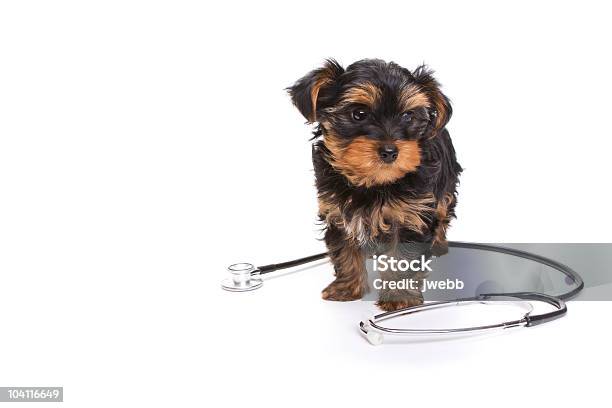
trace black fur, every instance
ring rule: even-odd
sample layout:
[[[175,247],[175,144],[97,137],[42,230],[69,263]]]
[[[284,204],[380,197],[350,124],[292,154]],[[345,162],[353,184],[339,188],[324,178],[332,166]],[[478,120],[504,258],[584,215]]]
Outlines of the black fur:
[[[342,222],[347,224],[357,212],[362,218],[394,200],[410,200],[433,195],[434,201],[429,204],[431,211],[425,211],[421,214],[427,226],[419,231],[391,220],[384,220],[393,226],[391,230],[376,236],[377,241],[423,242],[430,243],[440,236],[439,227],[446,226],[454,214],[459,176],[463,170],[457,161],[449,133],[445,127],[452,114],[450,102],[442,93],[430,70],[423,66],[412,72],[392,62],[388,63],[381,60],[364,60],[356,62],[344,69],[336,61],[329,59],[322,68],[312,71],[288,89],[294,104],[309,122],[318,122],[314,132],[313,161],[319,200],[332,203],[340,210]],[[333,153],[326,143],[326,137],[332,135],[346,146],[360,136],[374,143],[397,143],[401,141],[417,141],[420,152],[420,166],[390,182],[371,185],[356,185],[333,165]],[[326,214],[320,214],[321,220],[327,222],[325,240],[336,269],[336,280],[324,292],[324,297],[336,300],[350,300],[363,294],[364,287],[357,290],[354,286],[363,285],[354,271],[350,271],[342,252],[364,244],[351,239],[342,223],[330,223]],[[343,103],[343,96],[352,89],[358,88],[364,84],[373,84],[380,93],[375,106],[365,107],[359,104]],[[400,102],[402,90],[417,89],[429,103],[425,106],[419,106],[403,115]],[[444,202],[445,197],[452,197],[446,208],[446,219],[437,219],[436,210],[437,203]],[[366,120],[356,120],[354,114],[356,109],[367,110]],[[387,306],[392,309],[400,306]],[[442,234],[444,240],[445,227]]]
[[[334,170],[327,159],[329,152],[322,140],[318,140],[313,146],[312,156],[316,182],[319,198],[327,198],[344,204],[343,209],[349,218],[356,210],[364,210],[369,214],[370,208],[395,197],[419,197],[429,192],[433,192],[436,200],[441,200],[446,192],[456,197],[456,190],[459,175],[462,169],[456,159],[456,154],[447,130],[443,129],[437,138],[421,140],[420,145],[422,152],[422,163],[416,172],[406,174],[403,178],[392,184],[368,187],[352,186],[342,174]],[[433,232],[439,221],[433,217],[429,217],[429,228],[424,231],[415,231],[399,228],[399,242],[432,242]],[[454,217],[455,200],[449,210],[451,218]]]

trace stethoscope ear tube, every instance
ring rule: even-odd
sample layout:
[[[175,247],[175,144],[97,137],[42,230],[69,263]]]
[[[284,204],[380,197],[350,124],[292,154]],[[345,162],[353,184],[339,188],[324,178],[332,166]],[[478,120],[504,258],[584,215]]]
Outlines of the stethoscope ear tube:
[[[454,241],[449,241],[449,248],[455,248],[474,249],[492,252],[496,252],[531,260],[548,266],[559,271],[569,278],[574,283],[575,287],[571,290],[563,294],[557,295],[557,299],[564,300],[570,299],[579,293],[584,287],[584,282],[580,275],[567,266],[548,258],[517,249],[488,244]],[[235,264],[228,267],[228,271],[233,278],[238,278],[244,280],[248,279],[247,273],[257,279],[257,285],[252,285],[234,284],[226,279],[221,288],[232,291],[241,291],[259,288],[263,282],[259,278],[259,276],[272,272],[297,266],[308,263],[328,257],[328,253],[325,252],[314,255],[286,262],[255,267],[251,264]],[[237,272],[243,276],[236,277],[236,265],[247,265],[251,268],[246,268]]]
[[[556,308],[551,312],[535,315],[529,313],[525,315],[527,322],[526,327],[534,326],[554,320],[564,316],[567,312],[567,307],[564,301],[556,297],[540,293],[530,292],[519,292],[515,293],[502,294],[502,295],[525,300],[530,300],[544,302]],[[483,297],[492,296],[499,296],[499,294],[484,294]]]
[[[584,287],[584,282],[581,276],[568,266],[548,258],[528,252],[512,248],[489,244],[455,241],[449,241],[449,247],[454,248],[473,249],[501,253],[533,261],[550,267],[562,273],[572,281],[576,285],[573,289],[565,293],[558,295],[553,298],[560,300],[567,300],[577,295]],[[541,295],[548,296],[543,294]]]
[[[285,269],[322,259],[326,258],[329,254],[327,252],[323,252],[318,254],[286,262],[283,263],[266,265],[257,267],[259,274],[264,274],[283,269]]]

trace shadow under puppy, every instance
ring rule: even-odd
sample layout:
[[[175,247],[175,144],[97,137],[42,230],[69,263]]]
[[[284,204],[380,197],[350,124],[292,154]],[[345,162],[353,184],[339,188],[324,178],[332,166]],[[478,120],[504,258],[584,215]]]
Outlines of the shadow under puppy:
[[[368,59],[355,62],[345,69],[330,58],[322,67],[307,74],[288,89],[294,104],[310,123],[318,123],[314,132],[313,158],[319,206],[319,216],[325,225],[325,240],[335,271],[335,279],[321,294],[327,300],[347,301],[361,298],[368,289],[364,250],[371,245],[410,242],[426,243],[436,255],[447,251],[446,231],[454,214],[459,173],[463,170],[457,161],[449,134],[445,127],[453,113],[449,101],[428,69],[422,66],[412,72],[392,62],[388,63],[377,59]],[[423,295],[405,292],[402,296],[387,296],[381,291],[377,305],[384,310],[394,310],[423,303]]]

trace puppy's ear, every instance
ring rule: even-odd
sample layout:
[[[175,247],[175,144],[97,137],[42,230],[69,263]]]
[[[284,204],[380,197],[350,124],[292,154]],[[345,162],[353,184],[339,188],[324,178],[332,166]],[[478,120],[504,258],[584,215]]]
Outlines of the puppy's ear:
[[[338,77],[344,73],[344,69],[333,59],[328,59],[322,68],[314,70],[299,80],[292,86],[287,89],[292,99],[293,103],[307,120],[310,123],[317,121],[317,110],[322,108],[323,106],[320,102],[325,91],[333,86]]]
[[[414,71],[413,75],[416,82],[420,85],[422,90],[427,96],[433,106],[430,110],[430,119],[432,122],[432,130],[431,137],[435,136],[438,132],[444,128],[452,116],[452,108],[449,100],[440,90],[440,84],[434,79],[432,70],[428,69],[425,65],[421,65]]]

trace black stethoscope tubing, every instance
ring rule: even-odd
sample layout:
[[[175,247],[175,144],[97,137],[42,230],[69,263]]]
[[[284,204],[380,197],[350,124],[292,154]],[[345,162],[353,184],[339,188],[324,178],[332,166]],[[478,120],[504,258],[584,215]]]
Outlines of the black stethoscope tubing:
[[[406,335],[423,334],[447,334],[472,332],[500,328],[507,328],[520,326],[529,327],[548,322],[556,319],[566,314],[567,308],[565,301],[577,295],[584,287],[584,282],[579,274],[567,266],[551,259],[525,251],[496,245],[455,241],[449,241],[449,247],[454,248],[473,249],[501,253],[533,261],[550,267],[562,273],[576,284],[574,289],[560,295],[554,296],[541,293],[531,292],[499,293],[480,294],[476,296],[448,301],[434,302],[422,305],[379,314],[374,316],[367,320],[360,322],[360,330],[372,344],[380,344],[384,334],[402,334]],[[436,308],[454,304],[483,303],[498,299],[509,299],[517,301],[526,301],[530,300],[542,302],[553,306],[554,310],[536,315],[528,312],[521,319],[492,325],[457,329],[442,329],[438,330],[422,329],[401,329],[384,327],[379,324],[380,321],[403,315],[408,315]],[[278,264],[263,265],[254,269],[253,274],[260,275],[283,269],[289,268],[322,259],[328,256],[326,252]]]
[[[580,275],[572,269],[565,265],[551,259],[521,250],[496,245],[456,241],[449,241],[449,247],[454,248],[473,249],[506,254],[534,261],[548,266],[562,273],[571,279],[577,286],[568,292],[553,297],[562,300],[567,300],[577,295],[584,287],[584,282]],[[286,262],[261,266],[257,267],[256,269],[260,275],[266,274],[275,271],[289,268],[316,261],[327,257],[329,253],[326,252]]]

